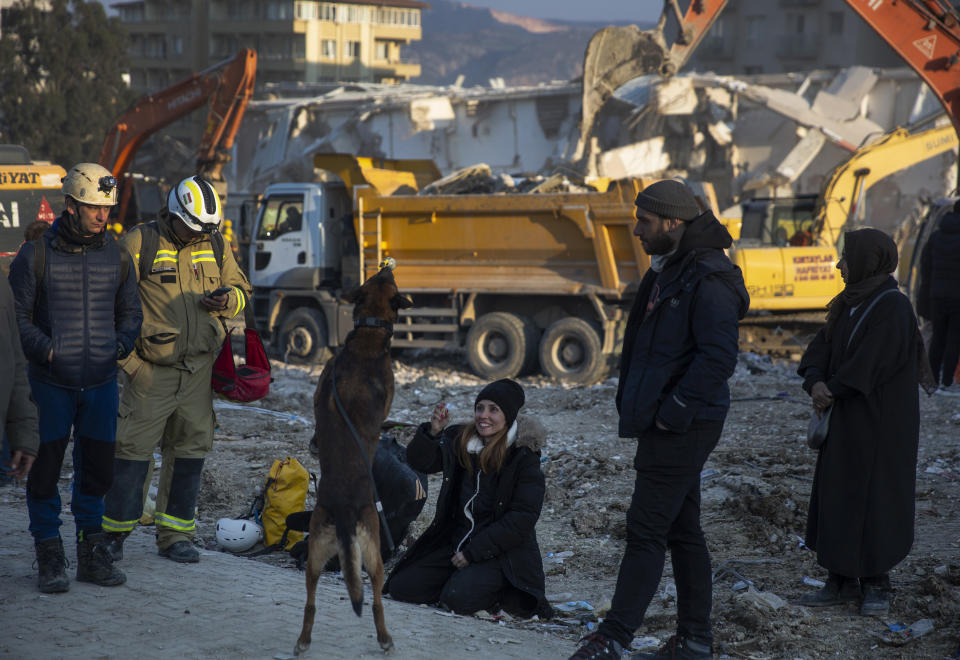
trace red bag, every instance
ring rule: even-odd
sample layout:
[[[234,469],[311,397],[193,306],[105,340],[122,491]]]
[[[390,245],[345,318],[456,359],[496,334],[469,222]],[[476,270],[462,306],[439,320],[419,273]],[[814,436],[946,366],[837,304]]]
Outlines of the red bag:
[[[228,334],[213,367],[212,386],[216,392],[233,401],[248,402],[259,400],[268,394],[271,380],[271,367],[260,337],[256,330],[248,328],[245,331],[245,364],[235,365],[231,341],[231,333]]]

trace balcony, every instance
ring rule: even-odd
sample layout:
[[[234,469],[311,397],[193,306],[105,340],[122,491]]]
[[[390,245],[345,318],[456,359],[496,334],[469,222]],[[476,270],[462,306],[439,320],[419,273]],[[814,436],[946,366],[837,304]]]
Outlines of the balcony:
[[[794,59],[816,59],[820,54],[822,46],[822,40],[820,35],[808,33],[795,33],[780,36],[777,48],[777,54],[779,58]]]

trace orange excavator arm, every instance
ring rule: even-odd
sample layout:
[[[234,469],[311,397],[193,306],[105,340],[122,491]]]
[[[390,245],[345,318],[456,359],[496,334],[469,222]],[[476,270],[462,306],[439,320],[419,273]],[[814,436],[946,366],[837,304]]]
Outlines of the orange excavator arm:
[[[960,13],[944,0],[846,0],[850,7],[859,15],[912,67],[938,97],[949,115],[956,130],[960,134],[960,39]]]
[[[236,57],[213,66],[155,94],[144,96],[117,120],[105,139],[98,162],[112,171],[115,177],[121,178],[127,170],[142,143],[155,132],[210,102],[208,118],[198,155],[198,167],[200,172],[212,180],[220,180],[222,167],[228,160],[227,151],[231,148],[247,105],[253,95],[257,58],[256,51],[244,48]]]

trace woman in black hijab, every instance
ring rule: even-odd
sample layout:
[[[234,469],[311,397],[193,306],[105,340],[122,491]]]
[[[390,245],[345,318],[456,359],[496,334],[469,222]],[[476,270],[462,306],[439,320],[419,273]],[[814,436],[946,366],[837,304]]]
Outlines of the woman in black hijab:
[[[913,543],[915,476],[919,428],[918,366],[922,349],[912,306],[892,276],[898,261],[896,245],[888,235],[872,228],[846,232],[843,252],[837,266],[847,286],[828,306],[827,322],[805,352],[798,370],[815,409],[821,412],[832,407],[829,432],[818,454],[806,531],[806,545],[817,552],[818,563],[830,572],[826,587],[800,598],[801,605],[828,606],[861,599],[860,612],[864,615],[883,615],[889,610],[889,571],[907,555]]]

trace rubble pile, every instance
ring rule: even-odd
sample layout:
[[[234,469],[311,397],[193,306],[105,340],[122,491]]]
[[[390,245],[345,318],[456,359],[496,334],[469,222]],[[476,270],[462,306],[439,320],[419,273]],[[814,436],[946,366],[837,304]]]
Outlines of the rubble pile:
[[[418,194],[423,195],[495,194],[575,192],[575,193],[596,192],[596,188],[586,184],[581,185],[572,182],[563,174],[554,174],[546,177],[538,174],[514,178],[511,174],[502,173],[494,175],[488,165],[483,163],[460,169],[424,187]]]

